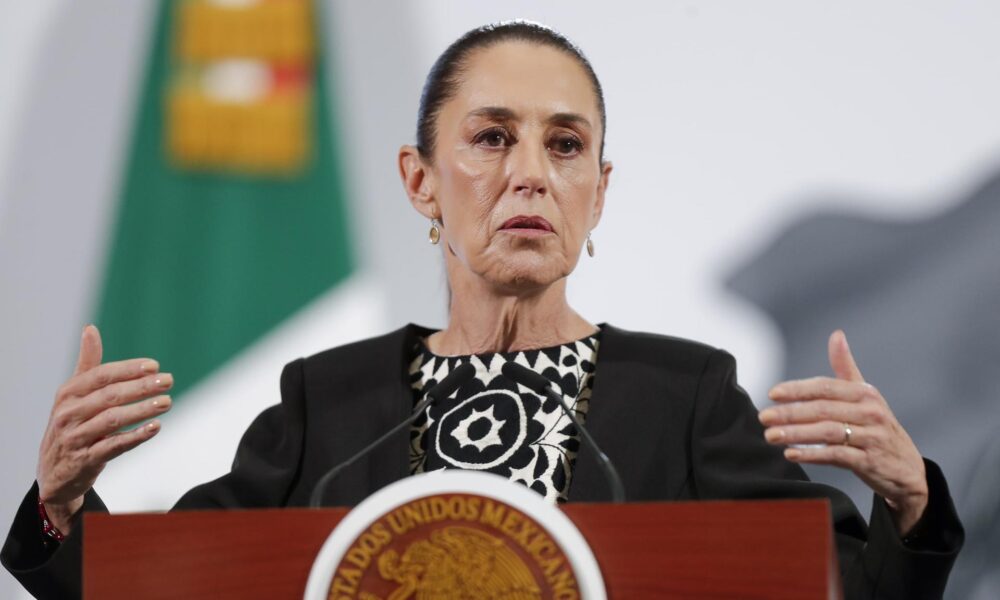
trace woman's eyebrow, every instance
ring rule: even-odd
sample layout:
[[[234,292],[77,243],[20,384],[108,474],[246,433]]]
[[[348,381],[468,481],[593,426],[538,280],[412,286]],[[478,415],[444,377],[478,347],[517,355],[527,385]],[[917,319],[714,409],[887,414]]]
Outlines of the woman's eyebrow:
[[[510,109],[504,107],[490,106],[474,109],[467,116],[484,118],[499,121],[511,121],[516,120],[517,116],[515,112]]]
[[[589,121],[583,115],[576,113],[572,113],[562,112],[551,115],[547,120],[548,124],[565,125],[577,124],[588,128],[592,127]]]

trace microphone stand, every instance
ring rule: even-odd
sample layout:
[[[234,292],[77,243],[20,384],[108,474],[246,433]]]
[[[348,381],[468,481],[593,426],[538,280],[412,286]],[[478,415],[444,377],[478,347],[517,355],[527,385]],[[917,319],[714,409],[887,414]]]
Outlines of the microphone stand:
[[[612,502],[617,503],[625,503],[625,493],[623,484],[617,471],[610,459],[600,448],[590,434],[567,404],[562,394],[556,391],[549,380],[543,376],[522,365],[512,362],[506,362],[502,368],[503,374],[515,382],[527,387],[536,393],[555,400],[574,425],[588,447],[596,454],[599,464],[611,490]]]
[[[372,451],[413,423],[426,409],[429,405],[441,398],[445,398],[474,376],[476,370],[471,364],[465,363],[455,368],[439,383],[432,388],[421,401],[417,403],[409,417],[347,459],[336,465],[324,474],[322,478],[316,483],[310,496],[309,508],[320,508],[322,504],[322,496],[331,481],[335,479],[338,474],[358,460]]]

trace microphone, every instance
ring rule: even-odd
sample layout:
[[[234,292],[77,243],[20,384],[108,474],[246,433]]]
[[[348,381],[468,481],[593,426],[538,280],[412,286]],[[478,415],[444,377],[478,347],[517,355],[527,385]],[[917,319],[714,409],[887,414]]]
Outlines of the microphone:
[[[586,443],[597,456],[599,463],[611,490],[612,502],[621,503],[625,501],[625,493],[621,479],[609,457],[602,451],[564,400],[563,396],[552,387],[552,383],[545,377],[522,365],[509,361],[504,364],[501,370],[504,375],[515,382],[528,388],[538,394],[555,400],[575,426]]]
[[[475,375],[475,367],[468,363],[464,363],[454,369],[441,381],[428,391],[424,398],[416,404],[410,416],[352,456],[331,468],[316,484],[310,496],[310,508],[321,508],[323,494],[331,481],[343,470],[384,443],[416,420],[430,404],[440,399],[445,399]]]

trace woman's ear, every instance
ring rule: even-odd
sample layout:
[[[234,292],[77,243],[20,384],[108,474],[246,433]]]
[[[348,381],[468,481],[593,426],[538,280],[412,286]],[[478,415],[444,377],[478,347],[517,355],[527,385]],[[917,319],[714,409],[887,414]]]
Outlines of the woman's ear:
[[[605,161],[601,163],[601,173],[598,182],[596,200],[592,217],[592,224],[591,229],[596,228],[601,218],[605,201],[606,190],[608,186],[611,173],[613,169],[613,164],[609,161]]]
[[[398,159],[400,174],[404,188],[413,207],[424,216],[429,219],[440,217],[440,211],[435,200],[433,190],[433,175],[421,156],[417,148],[411,145],[405,145],[400,148]]]

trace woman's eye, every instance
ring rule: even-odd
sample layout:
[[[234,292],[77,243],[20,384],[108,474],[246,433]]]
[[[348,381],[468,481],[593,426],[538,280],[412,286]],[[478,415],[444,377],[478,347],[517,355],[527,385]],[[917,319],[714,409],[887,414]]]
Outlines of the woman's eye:
[[[576,154],[583,151],[583,144],[577,138],[568,136],[554,139],[548,146],[550,150],[558,154],[567,156]]]
[[[505,130],[499,129],[491,129],[480,134],[475,138],[475,143],[489,147],[502,147],[510,144],[511,140],[510,136]]]

